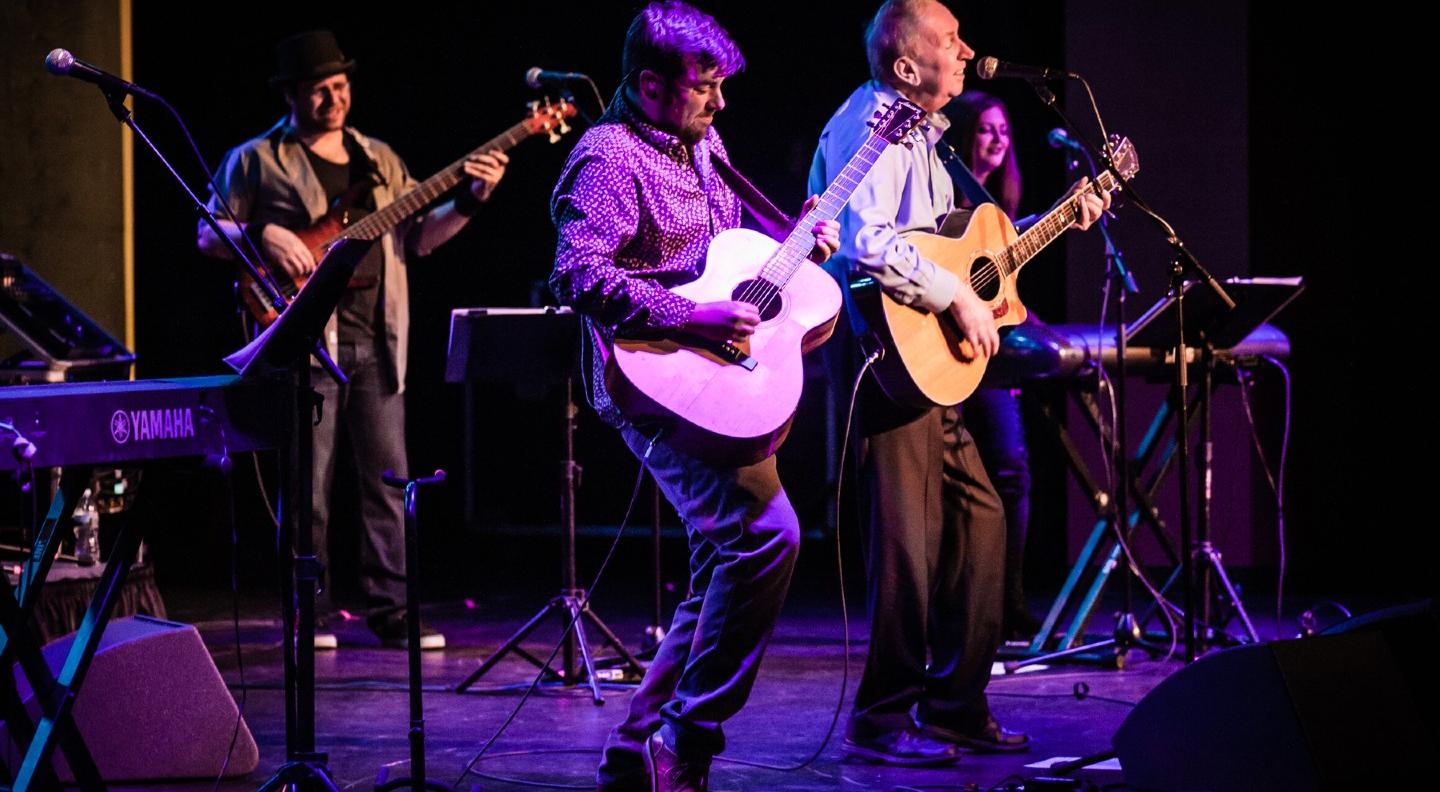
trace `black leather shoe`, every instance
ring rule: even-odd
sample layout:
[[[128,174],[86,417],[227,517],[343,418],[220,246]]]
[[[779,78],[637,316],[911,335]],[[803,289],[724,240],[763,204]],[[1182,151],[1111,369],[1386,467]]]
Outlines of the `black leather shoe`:
[[[597,782],[597,792],[652,792],[653,788],[649,777],[639,777],[634,780],[607,782]]]
[[[1006,613],[1002,621],[1002,634],[1005,641],[1010,642],[1022,642],[1029,643],[1039,631],[1043,623],[1024,609]]]
[[[371,623],[371,629],[384,647],[408,649],[409,636],[407,622],[401,618],[381,621]],[[444,635],[423,621],[420,625],[420,649],[426,652],[446,648],[446,640]]]
[[[924,732],[930,736],[979,753],[1010,752],[1023,752],[1029,749],[1029,739],[1027,735],[1006,729],[997,722],[993,717],[989,717],[981,729],[971,732],[963,732],[927,723],[922,727]]]
[[[952,764],[959,760],[961,755],[956,745],[950,742],[934,739],[914,729],[900,729],[869,737],[847,736],[842,745],[842,751],[846,756],[868,762],[897,766],[942,766]]]
[[[649,749],[651,754],[656,792],[708,792],[708,776],[711,761],[707,758],[703,761],[687,761],[680,758],[667,747],[658,732],[649,739]]]

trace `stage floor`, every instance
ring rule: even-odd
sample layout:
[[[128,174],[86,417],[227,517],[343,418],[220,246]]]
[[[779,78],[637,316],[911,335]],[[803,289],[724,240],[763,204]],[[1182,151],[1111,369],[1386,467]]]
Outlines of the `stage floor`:
[[[898,769],[846,762],[839,748],[849,704],[848,694],[835,732],[816,761],[800,771],[767,769],[726,761],[726,757],[779,766],[795,765],[819,749],[835,711],[846,667],[839,606],[816,591],[791,596],[748,707],[726,727],[729,746],[714,768],[711,785],[718,790],[858,790],[987,788],[1045,772],[1027,765],[1058,757],[1080,757],[1108,750],[1111,736],[1135,702],[1181,665],[1175,660],[1151,660],[1136,652],[1123,672],[1070,663],[994,677],[989,689],[993,709],[1003,724],[1031,735],[1032,750],[1021,754],[967,754],[959,764],[945,769]],[[423,655],[429,778],[460,789],[509,790],[534,789],[506,778],[591,789],[600,748],[610,728],[624,716],[631,687],[607,683],[604,706],[594,706],[586,687],[541,686],[475,769],[484,774],[461,777],[462,770],[511,713],[535,674],[534,666],[511,655],[463,695],[452,690],[541,604],[516,596],[483,607],[450,602],[426,607],[426,619],[448,636],[448,649]],[[359,619],[338,626],[341,649],[316,654],[317,749],[329,754],[329,768],[340,789],[370,789],[382,765],[394,776],[408,773],[406,655],[380,646]],[[235,695],[260,748],[260,767],[251,777],[222,781],[219,790],[256,789],[286,758],[278,620],[264,616],[269,603],[248,596],[239,630],[244,672],[236,661],[234,624],[226,615],[229,595],[212,592],[200,597],[167,595],[174,617],[190,614]],[[646,623],[644,602],[595,601],[596,609],[635,650]],[[852,693],[864,658],[866,625],[851,602],[848,692]],[[525,646],[544,658],[560,634],[553,623],[539,630]],[[1119,771],[1098,769],[1078,774],[1104,785],[1122,781]],[[212,789],[210,782],[166,784],[173,790]],[[1074,691],[1083,684],[1089,692],[1082,700]]]

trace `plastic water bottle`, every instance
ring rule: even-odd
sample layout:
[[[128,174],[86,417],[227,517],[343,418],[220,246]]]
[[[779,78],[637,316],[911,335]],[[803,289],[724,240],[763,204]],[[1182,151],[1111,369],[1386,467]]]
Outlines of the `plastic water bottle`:
[[[72,515],[75,537],[75,555],[80,566],[89,566],[96,564],[100,559],[99,536],[99,513],[91,491],[87,487],[80,498]]]

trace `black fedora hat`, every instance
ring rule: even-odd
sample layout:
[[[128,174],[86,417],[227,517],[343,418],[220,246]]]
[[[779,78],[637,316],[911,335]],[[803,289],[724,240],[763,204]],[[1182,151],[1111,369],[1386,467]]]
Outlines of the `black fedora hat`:
[[[343,72],[350,72],[355,69],[356,61],[345,58],[333,33],[327,30],[316,30],[296,34],[280,41],[276,46],[276,72],[269,82],[275,85],[322,78]]]

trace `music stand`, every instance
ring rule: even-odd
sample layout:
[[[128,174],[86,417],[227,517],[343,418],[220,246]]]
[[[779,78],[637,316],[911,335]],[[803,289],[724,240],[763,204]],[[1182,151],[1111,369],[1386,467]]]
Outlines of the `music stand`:
[[[290,447],[282,457],[283,477],[294,496],[287,514],[280,516],[277,546],[293,549],[292,569],[281,575],[281,583],[287,760],[259,789],[264,792],[309,781],[335,791],[326,766],[327,755],[315,750],[314,661],[314,598],[322,571],[314,553],[312,520],[313,416],[317,401],[311,386],[310,356],[356,267],[373,246],[374,240],[346,238],[332,246],[298,295],[273,323],[247,345],[224,359],[242,378],[270,376],[287,371],[293,379],[296,393]]]
[[[1302,278],[1231,278],[1224,281],[1225,290],[1235,302],[1233,308],[1224,305],[1214,290],[1201,281],[1185,281],[1178,294],[1172,293],[1158,302],[1127,330],[1127,337],[1133,345],[1178,349],[1175,357],[1179,382],[1184,383],[1183,368],[1192,362],[1188,353],[1181,355],[1180,351],[1198,348],[1202,378],[1200,398],[1202,451],[1198,473],[1201,484],[1200,505],[1193,546],[1185,548],[1182,559],[1190,563],[1181,569],[1186,603],[1186,660],[1194,660],[1197,644],[1211,644],[1216,637],[1211,618],[1211,576],[1219,582],[1234,616],[1239,616],[1251,644],[1261,640],[1210,539],[1213,450],[1211,407],[1216,352],[1230,349],[1275,316],[1304,290]],[[1182,503],[1182,529],[1190,518]],[[1187,395],[1182,388],[1177,396],[1182,406]],[[1182,475],[1180,484],[1182,495],[1188,486]],[[1183,333],[1179,330],[1183,316]]]
[[[1199,281],[1189,280],[1184,284],[1185,314],[1185,346],[1201,347],[1208,344],[1220,352],[1232,348],[1262,325],[1267,323],[1303,291],[1303,281],[1300,277],[1288,278],[1229,278],[1222,282],[1236,304],[1235,310],[1225,311],[1216,294]],[[1128,345],[1149,348],[1175,348],[1177,323],[1175,318],[1176,298],[1167,294],[1126,329]]]
[[[574,434],[578,408],[573,399],[573,374],[581,329],[578,315],[568,308],[474,308],[453,310],[446,376],[448,382],[504,384],[536,393],[563,383],[565,398],[565,457],[562,463],[562,590],[454,689],[463,693],[512,651],[564,685],[578,684],[581,668],[576,665],[577,654],[596,705],[604,704],[594,659],[584,630],[588,621],[634,673],[643,675],[644,669],[608,626],[588,605],[586,591],[578,586],[575,553],[575,494],[579,470],[574,458]],[[562,625],[573,623],[575,628],[565,633],[561,670],[557,672],[522,648],[521,643],[552,614],[559,617]]]

